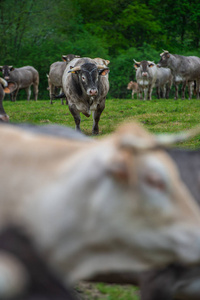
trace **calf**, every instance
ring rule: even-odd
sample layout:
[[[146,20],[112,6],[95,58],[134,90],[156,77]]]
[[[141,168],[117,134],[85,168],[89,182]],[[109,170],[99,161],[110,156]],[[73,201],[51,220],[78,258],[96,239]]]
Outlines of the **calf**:
[[[159,67],[171,68],[170,69],[174,78],[174,83],[182,81],[183,82],[182,89],[182,99],[186,98],[185,97],[185,91],[186,85],[190,82],[195,80],[196,81],[197,91],[197,99],[199,99],[200,76],[200,58],[195,56],[183,56],[174,54],[170,54],[169,51],[164,50],[164,52],[160,54],[161,58],[157,65]],[[176,91],[175,98],[176,100],[178,96],[178,86],[175,84]],[[191,89],[189,89],[189,98],[190,100],[192,96],[191,92]]]
[[[1,162],[0,175],[1,208],[0,213],[0,232],[2,233],[9,225],[18,227],[30,240],[47,267],[63,282],[74,282],[108,272],[127,272],[148,270],[154,267],[161,267],[174,262],[189,264],[199,262],[200,244],[200,212],[192,196],[180,178],[176,167],[171,159],[161,147],[167,143],[182,139],[184,135],[172,136],[154,136],[144,130],[142,126],[134,123],[121,126],[115,133],[100,140],[75,140],[31,133],[22,128],[6,125],[0,126],[0,158]],[[3,271],[0,267],[0,275],[3,279]],[[13,276],[12,269],[9,274]],[[192,248],[193,238],[195,241]]]
[[[157,79],[157,68],[154,62],[146,61],[144,60],[140,62],[133,61],[135,62],[134,66],[136,70],[136,78],[139,88],[140,99],[142,99],[142,94],[144,91],[144,95],[143,99],[146,100],[151,100],[152,91]]]
[[[19,68],[14,68],[13,66],[9,66],[5,65],[0,67],[1,72],[2,71],[4,79],[8,81],[9,82],[13,82],[17,85],[16,86],[15,90],[11,93],[11,99],[12,101],[16,101],[16,99],[19,89],[25,89],[27,94],[27,98],[28,102],[30,100],[31,92],[31,86],[33,85],[34,94],[34,98],[36,102],[38,95],[39,75],[38,71],[34,68],[31,66],[26,66]]]
[[[134,99],[134,94],[137,93],[137,99],[138,97],[139,90],[137,82],[130,81],[127,86],[128,91],[129,90],[132,90],[132,99]]]
[[[50,99],[50,103],[53,104],[53,100],[55,97],[55,89],[57,88],[61,89],[61,94],[62,92],[62,77],[65,69],[68,63],[75,58],[80,57],[80,56],[72,54],[67,54],[69,55],[62,55],[62,60],[64,61],[53,62],[55,63],[51,64],[49,73],[48,78],[49,91]],[[62,99],[62,104],[64,104],[63,101]]]

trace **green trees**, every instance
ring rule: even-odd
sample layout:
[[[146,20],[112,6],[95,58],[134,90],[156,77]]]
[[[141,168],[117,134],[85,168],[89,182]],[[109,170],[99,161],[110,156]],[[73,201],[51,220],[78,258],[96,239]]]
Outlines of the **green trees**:
[[[199,51],[200,37],[199,33],[200,27],[200,3],[196,0],[171,0],[167,1],[161,0],[95,0],[91,1],[85,0],[35,0],[0,0],[0,48],[1,58],[0,65],[7,64],[18,67],[26,65],[32,65],[40,71],[40,98],[48,98],[46,73],[48,73],[50,64],[61,59],[61,55],[72,53],[83,56],[96,57],[102,57],[111,61],[110,68],[111,68],[110,79],[111,83],[110,96],[115,97],[125,97],[129,95],[126,89],[127,81],[134,79],[133,58],[137,60],[145,59],[158,61],[160,52],[165,48],[171,52],[185,55],[190,54],[200,55]]]

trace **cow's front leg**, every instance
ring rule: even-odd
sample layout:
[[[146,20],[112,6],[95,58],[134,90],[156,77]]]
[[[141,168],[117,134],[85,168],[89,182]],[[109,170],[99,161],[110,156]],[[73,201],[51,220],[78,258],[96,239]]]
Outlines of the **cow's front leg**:
[[[179,84],[175,83],[175,95],[174,99],[177,100],[178,98],[178,85]]]
[[[185,98],[185,91],[186,85],[186,81],[184,81],[182,85],[182,100],[186,99]]]
[[[200,79],[196,80],[196,98],[199,99],[199,94],[200,84],[200,80],[198,80]]]
[[[80,126],[81,119],[80,117],[80,113],[77,109],[75,105],[76,104],[71,104],[73,105],[69,105],[69,109],[74,119],[76,126],[76,130],[81,131]]]
[[[145,87],[144,90],[144,95],[143,99],[146,100],[147,100],[148,94],[148,88]]]
[[[15,103],[16,99],[19,89],[16,89],[13,93],[13,97],[12,101],[14,101]]]
[[[30,85],[27,89],[26,87],[27,100],[30,101],[31,93],[31,88]]]
[[[99,134],[99,128],[98,124],[100,119],[101,114],[103,111],[105,107],[105,100],[104,98],[103,103],[99,104],[97,107],[96,111],[93,111],[93,125],[92,134],[97,135]]]
[[[157,96],[157,98],[160,99],[160,87],[158,85],[156,88]]]
[[[152,91],[152,86],[149,86],[148,91],[148,100],[153,100],[151,99]]]

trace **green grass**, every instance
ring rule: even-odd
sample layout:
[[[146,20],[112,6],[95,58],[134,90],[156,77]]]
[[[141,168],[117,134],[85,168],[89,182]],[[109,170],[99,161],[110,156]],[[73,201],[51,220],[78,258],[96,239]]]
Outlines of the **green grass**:
[[[169,133],[190,129],[200,123],[200,100],[176,100],[171,99],[167,100],[159,100],[145,101],[121,99],[110,99],[106,101],[106,107],[101,117],[99,124],[101,136],[111,133],[120,123],[127,121],[139,121],[149,130],[154,133],[168,132]],[[29,103],[26,101],[18,101],[14,103],[9,101],[4,101],[4,107],[7,113],[10,117],[10,122],[28,122],[42,125],[55,123],[69,126],[73,128],[75,127],[73,118],[69,111],[68,106],[62,105],[59,100],[55,101],[51,106],[48,100],[38,100],[37,102],[31,101]],[[91,135],[93,121],[91,116],[88,118],[81,114],[81,130],[87,135]],[[182,144],[181,147],[192,148],[200,147],[200,137],[195,138]]]
[[[172,99],[166,100],[141,101],[137,100],[112,99],[106,101],[106,107],[103,113],[99,124],[100,128],[100,137],[110,133],[121,123],[127,121],[139,121],[149,130],[154,133],[166,132],[171,133],[184,130],[189,129],[200,123],[200,100],[178,100],[176,101]],[[7,113],[10,117],[10,122],[25,122],[43,125],[56,123],[69,126],[73,128],[75,127],[73,118],[70,113],[68,107],[65,105],[61,105],[60,101],[55,101],[51,106],[48,100],[38,100],[37,102],[31,101],[29,102],[25,101],[18,101],[14,103],[9,101],[4,101],[4,107]],[[97,284],[92,284],[92,288],[84,292],[84,299],[92,299],[123,300],[139,300],[138,296],[139,292],[137,288],[129,286],[130,287],[125,287],[117,285]],[[82,119],[81,124],[82,131],[87,135],[91,135],[93,122],[92,117],[87,118],[81,114]],[[199,136],[178,146],[192,149],[195,148],[200,147],[200,136]],[[94,290],[98,291],[94,298]]]

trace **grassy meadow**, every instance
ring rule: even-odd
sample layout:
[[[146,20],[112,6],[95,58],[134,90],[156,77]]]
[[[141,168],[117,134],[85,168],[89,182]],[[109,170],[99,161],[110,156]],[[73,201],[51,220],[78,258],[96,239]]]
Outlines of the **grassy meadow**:
[[[100,132],[100,137],[110,133],[121,123],[127,121],[136,121],[140,122],[149,130],[154,133],[162,133],[164,132],[171,133],[188,129],[200,124],[200,100],[188,100],[160,99],[162,100],[155,99],[151,101],[144,101],[128,99],[106,99],[106,107],[101,116],[99,124]],[[50,104],[49,100],[28,101],[24,100],[13,102],[4,99],[4,108],[10,118],[10,122],[25,122],[43,125],[56,123],[61,125],[65,125],[74,128],[75,124],[67,105],[61,105],[60,100],[55,100],[53,105]],[[81,131],[87,135],[91,135],[93,121],[91,116],[88,118],[81,114]],[[200,147],[200,136],[179,145],[182,147],[193,149],[194,148]]]
[[[154,133],[162,133],[164,132],[171,133],[192,128],[200,123],[200,100],[176,100],[172,99],[166,100],[161,100],[155,99],[151,101],[145,101],[126,99],[108,99],[106,102],[106,107],[103,113],[99,124],[100,130],[100,134],[98,138],[106,135],[110,133],[121,123],[127,121],[138,121],[142,123],[144,127]],[[8,100],[4,100],[4,108],[10,118],[10,122],[24,122],[37,124],[41,125],[52,124],[56,123],[62,125],[66,125],[74,128],[74,121],[66,105],[61,105],[60,100],[55,100],[52,106],[49,100],[38,100],[37,102],[31,101],[21,100],[14,103]],[[115,300],[139,300],[139,289],[132,286],[109,285],[100,283],[98,284],[89,284],[85,287],[81,285],[76,286],[82,299]],[[81,114],[81,127],[83,132],[87,135],[91,135],[92,129],[92,116],[88,118]],[[200,147],[200,136],[197,137],[178,146],[193,149]]]

